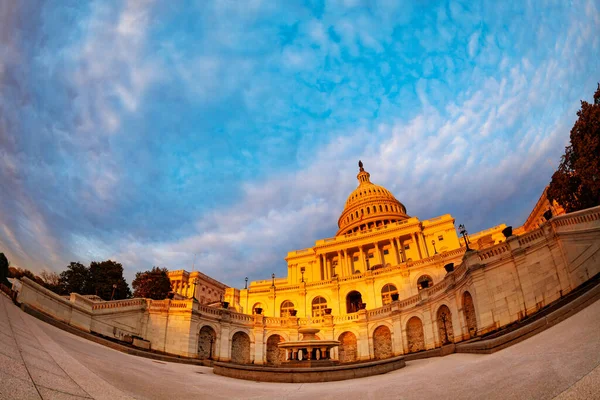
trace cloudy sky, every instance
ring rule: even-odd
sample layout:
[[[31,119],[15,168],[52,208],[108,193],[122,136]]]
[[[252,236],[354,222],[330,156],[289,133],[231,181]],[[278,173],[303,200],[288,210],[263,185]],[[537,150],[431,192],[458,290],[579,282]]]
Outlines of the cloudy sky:
[[[241,1],[40,1],[0,1],[0,248],[15,266],[62,271],[70,261],[115,259],[123,263],[129,282],[136,272],[157,265],[175,269],[197,269],[238,288],[246,275],[252,280],[284,275],[286,251],[313,246],[316,239],[333,236],[347,195],[356,187],[357,161],[362,158],[373,182],[389,188],[406,206],[409,214],[424,219],[449,213],[473,232],[502,223],[519,226],[528,215],[559,162],[582,99],[590,101],[600,76],[600,3],[596,1],[492,1],[482,4],[423,1]]]

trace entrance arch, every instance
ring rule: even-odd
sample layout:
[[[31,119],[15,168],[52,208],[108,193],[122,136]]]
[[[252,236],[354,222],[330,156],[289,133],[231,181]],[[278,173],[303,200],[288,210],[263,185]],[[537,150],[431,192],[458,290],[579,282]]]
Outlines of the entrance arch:
[[[250,364],[250,339],[248,335],[244,332],[239,331],[234,334],[232,338],[231,351],[231,362],[235,363],[244,364]]]
[[[425,349],[424,336],[423,326],[422,322],[418,317],[414,316],[408,320],[407,325],[407,332],[408,352],[414,352],[421,351]]]
[[[442,305],[438,310],[437,315],[437,323],[438,327],[439,339],[442,345],[448,344],[454,342],[451,311],[446,305]]]
[[[266,360],[267,364],[278,365],[286,359],[286,353],[285,349],[279,348],[278,345],[279,343],[284,341],[281,336],[277,334],[274,334],[269,337],[267,341],[266,356]]]
[[[468,291],[465,291],[463,295],[463,310],[465,318],[469,335],[470,339],[471,338],[475,337],[477,332],[477,325],[476,314],[472,297]]]
[[[356,312],[360,309],[360,305],[362,302],[362,296],[360,292],[356,291],[352,291],[347,294],[346,299],[347,313],[352,313]]]
[[[392,343],[391,330],[386,326],[383,325],[376,328],[373,334],[374,359],[382,359],[389,358],[393,356]]]
[[[356,361],[357,357],[357,339],[354,333],[348,331],[341,334],[338,339],[340,341],[339,350],[339,361],[343,363]]]
[[[212,359],[215,353],[216,343],[216,333],[212,327],[208,326],[203,326],[200,330],[199,334],[198,343],[198,359]]]

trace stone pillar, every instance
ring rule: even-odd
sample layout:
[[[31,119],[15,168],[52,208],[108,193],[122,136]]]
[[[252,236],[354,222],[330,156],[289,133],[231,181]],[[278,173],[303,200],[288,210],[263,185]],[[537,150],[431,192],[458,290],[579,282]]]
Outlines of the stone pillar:
[[[419,259],[421,259],[423,258],[419,242],[415,234],[416,233],[411,233],[411,238],[413,242],[417,248],[419,257]]]
[[[381,247],[378,241],[375,244],[375,249],[379,260],[378,264],[382,265],[384,264],[384,260]]]
[[[370,353],[370,349],[368,333],[368,325],[366,321],[366,310],[359,310],[359,321],[365,321],[363,322],[359,322],[358,326],[359,330],[359,334],[357,338],[357,360],[368,360],[371,358]]]
[[[322,253],[320,256],[319,254],[319,270],[320,280],[324,280],[325,278],[325,274],[324,257]]]
[[[390,243],[392,246],[394,253],[394,254],[396,265],[400,264],[399,251],[397,240],[396,238],[392,238],[390,241]]]
[[[325,259],[326,263],[326,271],[325,275],[327,280],[331,279],[332,275],[331,272],[331,259],[330,259],[326,257]]]
[[[402,335],[403,335],[402,330],[401,315],[399,311],[392,313],[392,330],[393,328],[392,337],[392,348],[394,356],[396,356],[404,354]]]
[[[338,250],[337,252],[338,256],[338,263],[335,274],[336,273],[338,275],[343,275],[344,264],[343,262],[342,255],[342,251]],[[333,270],[332,272],[332,278],[333,276]]]
[[[427,350],[435,348],[436,344],[436,324],[434,324],[434,318],[431,311],[429,307],[423,309],[423,323],[424,339],[425,349]]]
[[[266,355],[264,339],[264,326],[255,326],[253,331],[254,335],[254,363],[258,365],[262,365],[266,363]]]
[[[220,323],[221,330],[220,328],[218,339],[217,354],[212,357],[219,361],[228,362],[231,360],[231,345],[229,337],[231,328],[229,323]]]
[[[422,244],[423,250],[424,248],[423,252],[425,256],[425,257],[429,257],[429,251],[422,232],[420,232],[417,234],[419,239]]]
[[[359,247],[360,253],[360,259],[363,265],[362,266],[362,272],[364,273],[367,269],[366,261],[364,251],[363,246],[361,246]]]
[[[405,252],[404,245],[403,241],[401,237],[399,237],[398,240],[400,250],[401,262],[406,262],[407,260],[407,258]]]

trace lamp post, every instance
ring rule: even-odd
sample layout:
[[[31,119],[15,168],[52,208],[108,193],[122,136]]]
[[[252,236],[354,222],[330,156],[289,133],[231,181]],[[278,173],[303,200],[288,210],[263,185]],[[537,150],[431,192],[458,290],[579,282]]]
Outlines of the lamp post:
[[[113,300],[116,288],[117,288],[117,284],[116,283],[112,285],[113,288],[111,296],[111,301]]]
[[[449,343],[449,339],[447,331],[446,320],[447,322],[447,316],[445,312],[442,312],[440,316],[440,318],[442,321],[444,328],[444,332],[445,340],[444,344],[448,344]]]
[[[275,275],[276,274],[272,273],[272,288],[275,288],[275,282],[274,284]]]
[[[434,250],[434,254],[437,254],[437,250],[435,244],[435,240],[432,239],[431,243],[432,243]]]
[[[210,338],[210,342],[209,359],[213,360],[212,359],[212,355],[213,349],[214,338],[211,333]]]
[[[470,247],[469,249],[468,241],[466,236],[468,233],[464,225],[460,223],[459,227],[459,231],[461,235],[462,235],[466,246],[466,250],[469,251],[471,251]]]
[[[303,283],[304,283],[304,279],[303,276],[305,271],[305,267],[301,267],[300,271],[302,276],[301,281]]]
[[[248,277],[245,277],[245,288],[243,289],[247,289],[248,279]]]

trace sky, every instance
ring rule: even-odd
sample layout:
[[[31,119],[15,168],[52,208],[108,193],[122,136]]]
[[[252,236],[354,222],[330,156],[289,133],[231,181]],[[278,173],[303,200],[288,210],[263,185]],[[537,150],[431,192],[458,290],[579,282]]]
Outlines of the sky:
[[[486,2],[318,0],[84,1],[0,0],[0,249],[16,267],[61,272],[71,261],[116,260],[122,263],[129,283],[137,272],[160,266],[171,270],[195,268],[231,286],[243,287],[245,277],[254,280],[286,275],[286,252],[313,246],[318,239],[334,236],[347,195],[357,186],[358,160],[362,160],[373,182],[389,189],[406,207],[409,215],[425,219],[448,213],[472,233],[503,223],[519,227],[529,214],[560,161],[582,99],[590,102],[600,77],[600,1]]]

